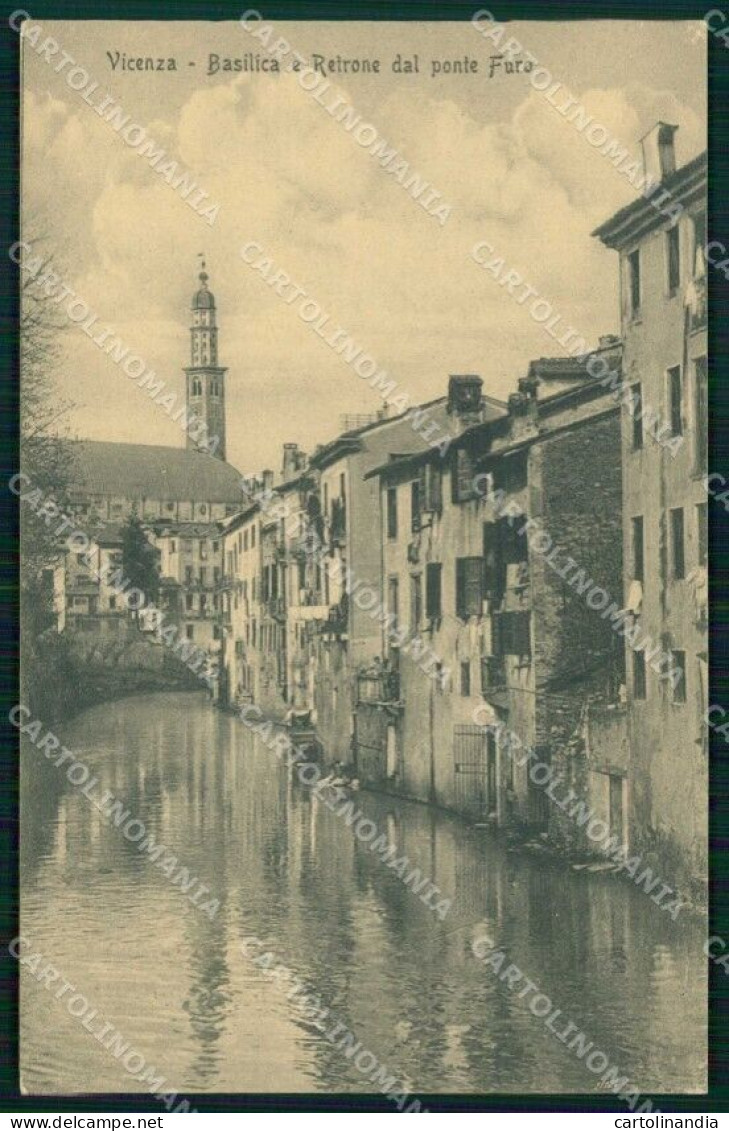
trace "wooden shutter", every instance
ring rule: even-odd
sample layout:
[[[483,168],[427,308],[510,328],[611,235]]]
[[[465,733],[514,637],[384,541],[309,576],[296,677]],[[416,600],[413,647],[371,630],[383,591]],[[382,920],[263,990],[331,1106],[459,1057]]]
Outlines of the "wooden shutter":
[[[470,452],[465,448],[457,448],[455,454],[455,462],[452,466],[452,493],[453,501],[466,501],[474,496],[473,481],[473,463]]]
[[[501,654],[508,655],[526,656],[531,654],[530,629],[530,613],[520,611],[502,613],[499,618],[500,624],[500,646]]]
[[[502,625],[503,614],[499,613],[494,613],[491,618],[491,655],[499,657],[504,655]]]
[[[519,533],[526,521],[525,516],[513,516],[513,521],[508,518],[503,518],[499,520],[501,551],[504,564],[509,563],[519,563],[528,559],[528,542],[525,535]]]
[[[438,619],[441,615],[441,575],[442,567],[440,563],[428,563],[426,567],[426,616],[428,620]]]
[[[442,472],[440,466],[435,464],[429,464],[424,467],[424,478],[422,490],[423,491],[424,509],[436,513],[440,513],[442,509]]]
[[[704,356],[695,360],[695,423],[696,467],[698,471],[706,471],[708,467],[708,374],[707,360]]]
[[[484,596],[493,601],[499,602],[504,587],[500,548],[499,533],[497,523],[483,523],[483,550],[484,572],[483,582]]]
[[[480,557],[471,557],[456,559],[456,615],[463,619],[473,616],[481,616],[484,590],[484,560]]]

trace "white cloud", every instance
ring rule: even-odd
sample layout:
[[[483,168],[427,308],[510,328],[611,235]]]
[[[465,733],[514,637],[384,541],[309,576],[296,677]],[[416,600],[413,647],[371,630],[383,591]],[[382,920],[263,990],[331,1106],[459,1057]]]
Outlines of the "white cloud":
[[[238,257],[240,245],[254,238],[418,400],[443,392],[449,372],[480,372],[488,390],[505,396],[534,355],[554,353],[557,347],[514,300],[468,259],[476,240],[487,240],[587,338],[616,330],[616,263],[590,236],[591,228],[632,197],[631,185],[535,92],[523,84],[508,114],[491,119],[428,86],[397,86],[362,113],[454,209],[445,229],[423,211],[391,175],[288,76],[265,83],[241,76],[194,90],[170,119],[147,121],[148,133],[187,169],[221,209],[212,229],[84,103],[29,92],[25,104],[25,207],[54,215],[73,287],[158,371],[182,390],[181,368],[188,358],[187,324],[196,252],[205,251],[219,308],[221,362],[228,365],[229,457],[248,468],[276,462],[281,442],[289,438],[312,445],[335,432],[341,412],[378,408],[379,400]],[[73,416],[79,431],[110,438],[180,443],[180,431],[78,331],[70,330],[60,384],[86,406]],[[632,141],[659,116],[680,123],[681,157],[687,159],[701,146],[702,122],[669,92],[633,84],[624,88],[586,90],[580,100],[616,137]]]

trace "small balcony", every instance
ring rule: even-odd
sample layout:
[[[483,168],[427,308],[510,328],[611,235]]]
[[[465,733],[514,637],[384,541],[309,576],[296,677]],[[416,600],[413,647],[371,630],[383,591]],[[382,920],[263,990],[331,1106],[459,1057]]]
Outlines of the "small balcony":
[[[487,655],[481,657],[481,690],[483,694],[506,690],[507,684],[505,657],[501,655]]]
[[[378,672],[368,671],[359,674],[357,678],[357,705],[366,704],[391,708],[404,706],[401,698],[400,673],[393,670],[383,670]]]

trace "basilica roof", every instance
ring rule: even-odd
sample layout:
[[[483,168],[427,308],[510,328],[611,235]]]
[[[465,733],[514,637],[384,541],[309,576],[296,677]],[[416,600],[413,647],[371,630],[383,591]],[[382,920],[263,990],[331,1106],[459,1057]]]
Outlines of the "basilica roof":
[[[236,503],[242,503],[241,475],[231,464],[198,450],[155,445],[79,440],[69,442],[73,465],[71,476],[73,486],[78,493],[106,495],[135,499],[161,499],[165,500]]]

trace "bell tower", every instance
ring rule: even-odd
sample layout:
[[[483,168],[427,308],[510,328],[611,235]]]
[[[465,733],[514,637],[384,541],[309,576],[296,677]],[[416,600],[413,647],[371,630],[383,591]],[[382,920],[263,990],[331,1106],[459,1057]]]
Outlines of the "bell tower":
[[[187,414],[188,421],[198,419],[205,428],[188,425],[186,447],[211,453],[223,461],[226,457],[225,411],[225,377],[227,369],[218,365],[218,348],[215,299],[208,287],[208,277],[203,257],[199,277],[200,286],[193,296],[191,308],[192,319],[190,328],[191,344],[190,366],[185,367]]]

